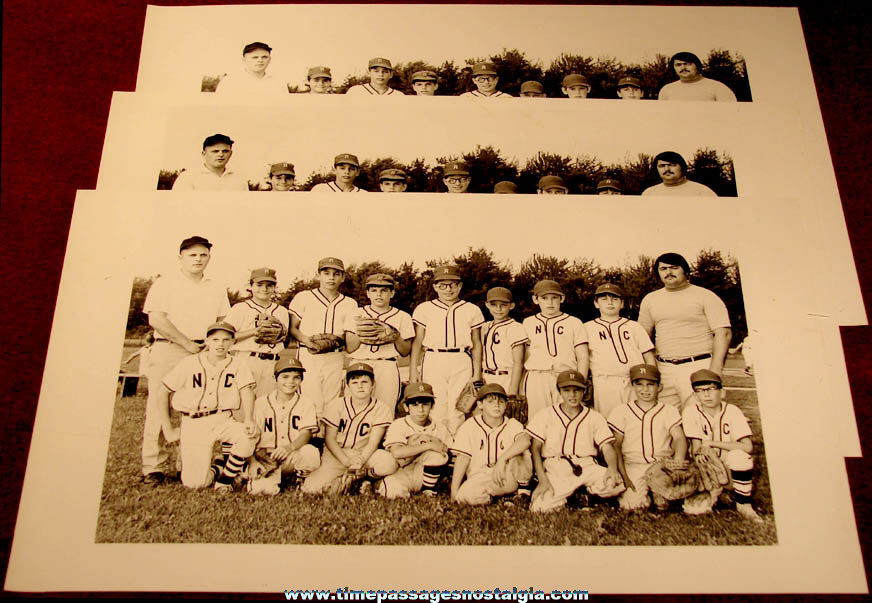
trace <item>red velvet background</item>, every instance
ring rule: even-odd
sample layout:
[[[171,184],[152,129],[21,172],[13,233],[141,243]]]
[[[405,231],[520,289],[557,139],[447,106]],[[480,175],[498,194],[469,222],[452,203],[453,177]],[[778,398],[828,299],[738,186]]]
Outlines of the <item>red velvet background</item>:
[[[3,7],[2,214],[2,287],[3,345],[0,349],[3,395],[2,439],[0,541],[0,563],[5,574],[25,467],[75,192],[95,187],[112,91],[134,91],[146,5],[145,0],[6,0]],[[840,1],[822,3],[800,2],[800,12],[867,309],[872,278],[872,227],[869,220],[870,156],[869,150],[870,36],[869,11]],[[872,439],[872,368],[872,343],[868,326],[841,329],[863,447],[868,456]],[[847,460],[864,557],[870,557],[872,494],[869,458]],[[59,464],[58,480],[76,480],[75,463]],[[746,1],[746,5],[797,5]],[[199,2],[155,2],[155,4],[203,4]],[[810,369],[799,368],[797,379]]]

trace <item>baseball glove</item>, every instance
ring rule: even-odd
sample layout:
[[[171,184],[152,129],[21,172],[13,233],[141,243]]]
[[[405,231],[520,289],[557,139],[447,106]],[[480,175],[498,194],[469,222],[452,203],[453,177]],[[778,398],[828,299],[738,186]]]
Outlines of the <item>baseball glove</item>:
[[[394,342],[399,337],[399,333],[397,329],[383,321],[359,315],[356,319],[356,332],[361,342],[368,345],[381,345]]]
[[[416,446],[421,444],[428,443],[436,439],[435,437],[429,434],[417,433],[413,434],[407,438],[407,445],[412,446]]]
[[[477,382],[469,382],[461,391],[456,401],[455,408],[462,413],[468,418],[475,407],[476,403],[476,398],[478,390],[481,384]]]
[[[526,397],[519,395],[509,395],[508,400],[506,414],[507,417],[515,419],[523,425],[525,425],[528,419],[528,407]]]
[[[344,349],[344,340],[336,335],[325,333],[312,335],[310,338],[310,344],[306,346],[309,353],[316,354],[325,353]]]
[[[255,342],[259,344],[268,344],[273,345],[280,342],[284,339],[285,333],[284,325],[277,319],[271,316],[262,313],[255,321]]]
[[[654,462],[648,469],[645,475],[650,491],[666,500],[678,500],[686,498],[697,491],[700,482],[698,469],[692,463],[675,461],[671,458]]]
[[[710,492],[721,489],[730,482],[729,473],[717,454],[713,451],[706,453],[699,453],[694,456],[694,461],[700,475],[701,484],[704,489]]]
[[[355,487],[359,485],[365,475],[364,473],[349,472],[347,471],[331,482],[325,490],[325,494],[332,496],[335,495],[343,495],[351,493]]]
[[[268,449],[260,448],[255,451],[249,466],[249,476],[252,480],[264,478],[269,476],[279,469],[280,463],[272,458]]]

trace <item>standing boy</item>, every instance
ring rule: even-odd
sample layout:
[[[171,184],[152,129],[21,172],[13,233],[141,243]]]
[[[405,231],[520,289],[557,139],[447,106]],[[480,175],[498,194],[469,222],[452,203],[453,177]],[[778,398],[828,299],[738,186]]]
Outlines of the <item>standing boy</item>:
[[[249,477],[248,492],[255,494],[259,493],[274,495],[279,493],[283,477],[295,474],[302,480],[320,465],[320,452],[308,442],[318,429],[314,406],[311,401],[301,396],[300,385],[303,380],[305,369],[297,359],[283,356],[275,365],[276,390],[255,400],[253,413],[255,424],[260,431],[260,438],[256,446],[256,457],[262,455],[277,466],[267,474],[263,474],[264,465],[255,458],[249,461]]]
[[[488,384],[479,389],[477,401],[482,413],[465,421],[458,430],[450,450],[457,455],[453,471],[450,497],[458,503],[474,505],[488,505],[494,496],[503,496],[517,492],[529,496],[529,481],[532,476],[532,464],[529,453],[530,439],[519,422],[505,416],[507,405],[507,395],[499,384]]]
[[[242,469],[246,459],[254,452],[257,436],[257,428],[253,420],[254,388],[255,382],[247,366],[241,359],[228,354],[234,338],[235,328],[223,321],[210,326],[206,331],[205,350],[182,360],[164,377],[159,395],[159,407],[162,430],[168,442],[179,441],[180,454],[182,465],[181,480],[183,485],[190,488],[202,488],[214,483],[215,490],[230,491],[235,478]],[[230,441],[231,447],[223,468],[210,466],[213,447],[217,441]],[[182,415],[180,429],[171,425],[169,413],[170,396],[172,407]],[[234,421],[232,411],[242,408],[244,423]]]
[[[216,92],[220,97],[235,101],[249,100],[267,98],[280,98],[288,94],[287,84],[267,73],[267,69],[271,61],[271,53],[272,49],[268,44],[261,42],[252,42],[243,47],[242,54],[242,70],[228,75],[221,79]]]
[[[434,96],[438,86],[438,78],[435,72],[431,70],[421,70],[415,72],[411,78],[412,85],[415,95],[424,96]]]
[[[334,181],[315,185],[310,192],[334,192],[338,193],[349,192],[368,192],[354,185],[354,181],[360,172],[360,164],[356,155],[344,153],[336,156],[334,160]]]
[[[472,71],[472,80],[477,90],[465,92],[459,96],[463,97],[492,98],[512,98],[512,95],[497,90],[497,86],[499,79],[497,73],[495,64],[488,62],[481,62],[474,65]]]
[[[346,91],[346,95],[359,96],[385,96],[394,95],[401,98],[404,94],[398,90],[389,87],[389,83],[393,75],[392,64],[387,58],[372,58],[368,64],[369,83],[356,85],[350,88]]]
[[[377,450],[372,457],[386,457],[387,464],[393,461],[395,470],[378,483],[375,492],[387,498],[407,498],[413,492],[420,492],[429,496],[435,496],[437,483],[449,458],[447,445],[451,442],[451,436],[443,426],[432,421],[429,416],[433,407],[434,397],[432,387],[425,383],[411,383],[406,388],[402,404],[407,412],[406,416],[394,420],[388,428],[384,441],[384,450]]]
[[[483,378],[486,383],[496,383],[501,385],[510,397],[518,395],[522,374],[527,337],[522,325],[508,315],[515,307],[511,291],[503,287],[493,287],[487,292],[485,305],[494,319],[482,325],[483,367]]]
[[[459,298],[462,284],[458,268],[453,265],[442,265],[433,270],[433,288],[438,295],[437,299],[421,303],[415,309],[412,316],[415,326],[415,338],[412,344],[410,368],[410,382],[427,382],[433,386],[435,401],[432,417],[434,422],[444,422],[449,431],[461,414],[454,406],[459,394],[468,383],[481,381],[482,371],[482,348],[480,330],[485,321],[480,308]]]
[[[399,358],[409,356],[411,349],[411,343],[415,336],[415,328],[410,314],[389,305],[396,291],[396,280],[388,274],[377,273],[367,277],[365,285],[366,294],[371,304],[360,308],[345,326],[345,333],[347,349],[350,359],[354,362],[363,362],[373,367],[375,379],[374,397],[388,405],[393,416],[396,405],[400,398],[401,380],[399,369]],[[379,333],[370,333],[374,328]]]
[[[383,477],[395,469],[396,463],[391,459],[372,458],[381,441],[391,420],[390,409],[382,402],[372,397],[374,372],[366,363],[354,363],[348,366],[345,395],[329,401],[321,421],[325,424],[325,446],[320,467],[311,473],[302,485],[301,490],[307,494],[328,493],[345,493],[340,490],[344,476],[359,478],[366,476],[373,478]]]
[[[730,486],[734,493],[737,511],[741,516],[754,521],[762,521],[752,507],[752,490],[753,468],[751,430],[748,420],[737,406],[727,403],[720,376],[716,373],[707,369],[702,369],[693,373],[690,378],[694,393],[691,403],[686,406],[682,414],[684,432],[689,440],[693,457],[697,463],[705,463],[707,456],[713,454],[719,457],[729,472]],[[704,495],[697,495],[693,498],[697,505],[685,504],[685,513],[698,514],[709,512],[721,493],[719,489]]]
[[[609,415],[608,423],[615,435],[615,447],[618,453],[618,466],[626,488],[619,500],[621,508],[628,511],[647,509],[650,504],[646,476],[649,467],[657,461],[670,458],[677,462],[684,462],[687,454],[687,442],[682,427],[681,417],[676,409],[658,400],[660,386],[660,374],[656,366],[641,363],[630,368],[630,377],[634,393],[632,401],[617,408]],[[668,501],[652,493],[655,506],[661,511],[668,506]]]
[[[594,295],[594,305],[600,313],[600,317],[584,324],[587,335],[590,355],[590,366],[594,390],[594,408],[605,417],[609,416],[614,408],[629,401],[630,387],[629,368],[642,363],[655,364],[654,346],[645,330],[639,323],[620,316],[620,311],[624,308],[623,293],[619,287],[611,283],[605,283],[597,288]]]
[[[541,308],[539,313],[524,320],[522,324],[525,330],[529,348],[525,364],[526,374],[523,380],[528,409],[528,416],[532,417],[540,411],[559,402],[560,398],[556,386],[556,375],[566,370],[576,370],[585,376],[588,371],[588,342],[586,332],[580,320],[561,311],[560,307],[565,298],[559,284],[552,280],[541,280],[533,288],[533,302]]]
[[[531,511],[546,512],[562,508],[571,494],[584,485],[592,495],[603,497],[616,496],[625,489],[618,468],[617,454],[613,445],[614,437],[604,417],[596,411],[584,406],[582,402],[587,385],[585,377],[576,370],[563,371],[556,380],[561,402],[537,413],[528,424],[526,430],[532,437],[532,459],[539,483],[531,502]],[[604,458],[608,467],[603,467],[595,461],[599,451]]]
[[[173,183],[172,190],[177,191],[205,191],[214,192],[237,191],[248,191],[249,187],[246,179],[227,166],[233,154],[232,147],[234,142],[229,136],[218,133],[205,138],[202,145],[202,153],[203,163],[197,167],[182,171]]]
[[[458,161],[453,161],[445,165],[443,169],[443,182],[449,193],[467,193],[471,182],[469,168],[466,163]]]
[[[591,87],[586,77],[580,74],[569,74],[563,78],[561,88],[564,95],[571,99],[583,99],[588,97]]]
[[[334,256],[320,259],[318,266],[319,285],[317,289],[301,291],[294,296],[289,305],[291,323],[290,333],[300,344],[299,359],[309,374],[305,393],[312,398],[319,420],[323,415],[325,403],[341,395],[343,370],[345,355],[344,329],[347,322],[355,313],[358,307],[356,301],[338,292],[345,277],[344,263]]]

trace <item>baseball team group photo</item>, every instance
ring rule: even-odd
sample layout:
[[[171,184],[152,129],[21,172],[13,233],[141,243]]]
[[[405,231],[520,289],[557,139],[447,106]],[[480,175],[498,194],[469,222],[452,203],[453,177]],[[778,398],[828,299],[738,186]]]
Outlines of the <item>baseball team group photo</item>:
[[[507,259],[485,248],[394,263],[356,253],[354,259],[331,254],[329,242],[310,267],[286,259],[225,274],[228,255],[244,250],[205,233],[191,232],[158,255],[176,258],[159,274],[138,274],[133,283],[96,536],[97,542],[216,542],[326,544],[554,544],[570,545],[775,544],[775,524],[753,368],[753,340],[745,310],[738,262],[728,249],[698,248],[693,255],[658,248],[614,261],[538,253]],[[256,260],[234,257],[236,267]]]

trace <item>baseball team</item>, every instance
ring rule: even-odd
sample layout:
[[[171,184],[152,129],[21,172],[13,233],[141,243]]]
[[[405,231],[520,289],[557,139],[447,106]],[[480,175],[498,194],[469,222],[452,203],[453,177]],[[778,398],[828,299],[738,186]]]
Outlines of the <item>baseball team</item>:
[[[463,285],[457,266],[441,264],[432,271],[433,298],[407,312],[390,305],[398,287],[391,274],[369,274],[364,285],[369,303],[363,307],[339,291],[346,275],[340,258],[324,257],[317,265],[318,287],[297,293],[286,308],[275,303],[276,273],[272,268],[254,269],[250,276],[251,297],[230,307],[226,291],[205,275],[213,245],[203,236],[191,236],[179,245],[179,270],[155,279],[142,308],[156,336],[143,371],[149,386],[142,450],[143,483],[160,485],[169,473],[168,443],[178,442],[182,485],[226,492],[244,486],[249,493],[274,495],[297,487],[304,495],[355,494],[395,498],[446,493],[458,504],[481,505],[503,500],[538,513],[562,508],[569,502],[582,507],[612,499],[625,511],[679,507],[687,514],[709,513],[727,489],[741,517],[761,522],[752,505],[752,432],[742,410],[727,402],[721,376],[732,332],[726,306],[714,292],[690,283],[690,267],[682,255],[664,252],[653,265],[663,287],[643,297],[638,322],[622,317],[623,293],[618,285],[604,282],[591,300],[601,316],[586,323],[560,310],[565,294],[555,280],[538,280],[531,295],[540,312],[519,322],[510,316],[515,306],[510,289],[492,286],[486,293],[487,321],[481,308],[460,298]],[[713,465],[720,467],[726,479],[705,478]],[[462,408],[460,400],[471,392],[476,404]],[[585,393],[593,386],[592,404],[585,403]],[[408,357],[408,376],[400,367]]]
[[[215,91],[219,95],[235,101],[250,98],[280,97],[289,93],[288,84],[266,72],[272,57],[272,48],[264,42],[253,42],[244,46],[242,53],[242,69],[221,78]],[[677,80],[663,86],[656,97],[661,100],[737,102],[736,96],[730,88],[722,83],[702,75],[703,65],[697,55],[689,52],[678,52],[669,59],[669,71],[677,76]],[[395,75],[391,60],[377,56],[368,61],[367,70],[368,82],[350,87],[345,94],[355,96],[387,96],[398,98],[407,95],[400,90],[390,87],[390,81]],[[493,62],[476,62],[470,71],[474,88],[458,96],[473,98],[514,98],[511,94],[498,90],[499,80],[497,67]],[[410,74],[408,83],[415,96],[434,96],[439,88],[439,78],[433,69],[422,69]],[[331,69],[326,66],[314,66],[307,70],[307,94],[332,94],[333,90]],[[571,72],[562,79],[560,88],[563,96],[572,99],[586,99],[592,89],[586,75]],[[640,100],[645,95],[640,79],[628,74],[619,80],[616,91],[617,98],[628,100]],[[520,98],[546,98],[545,88],[541,82],[531,80],[521,84]]]

